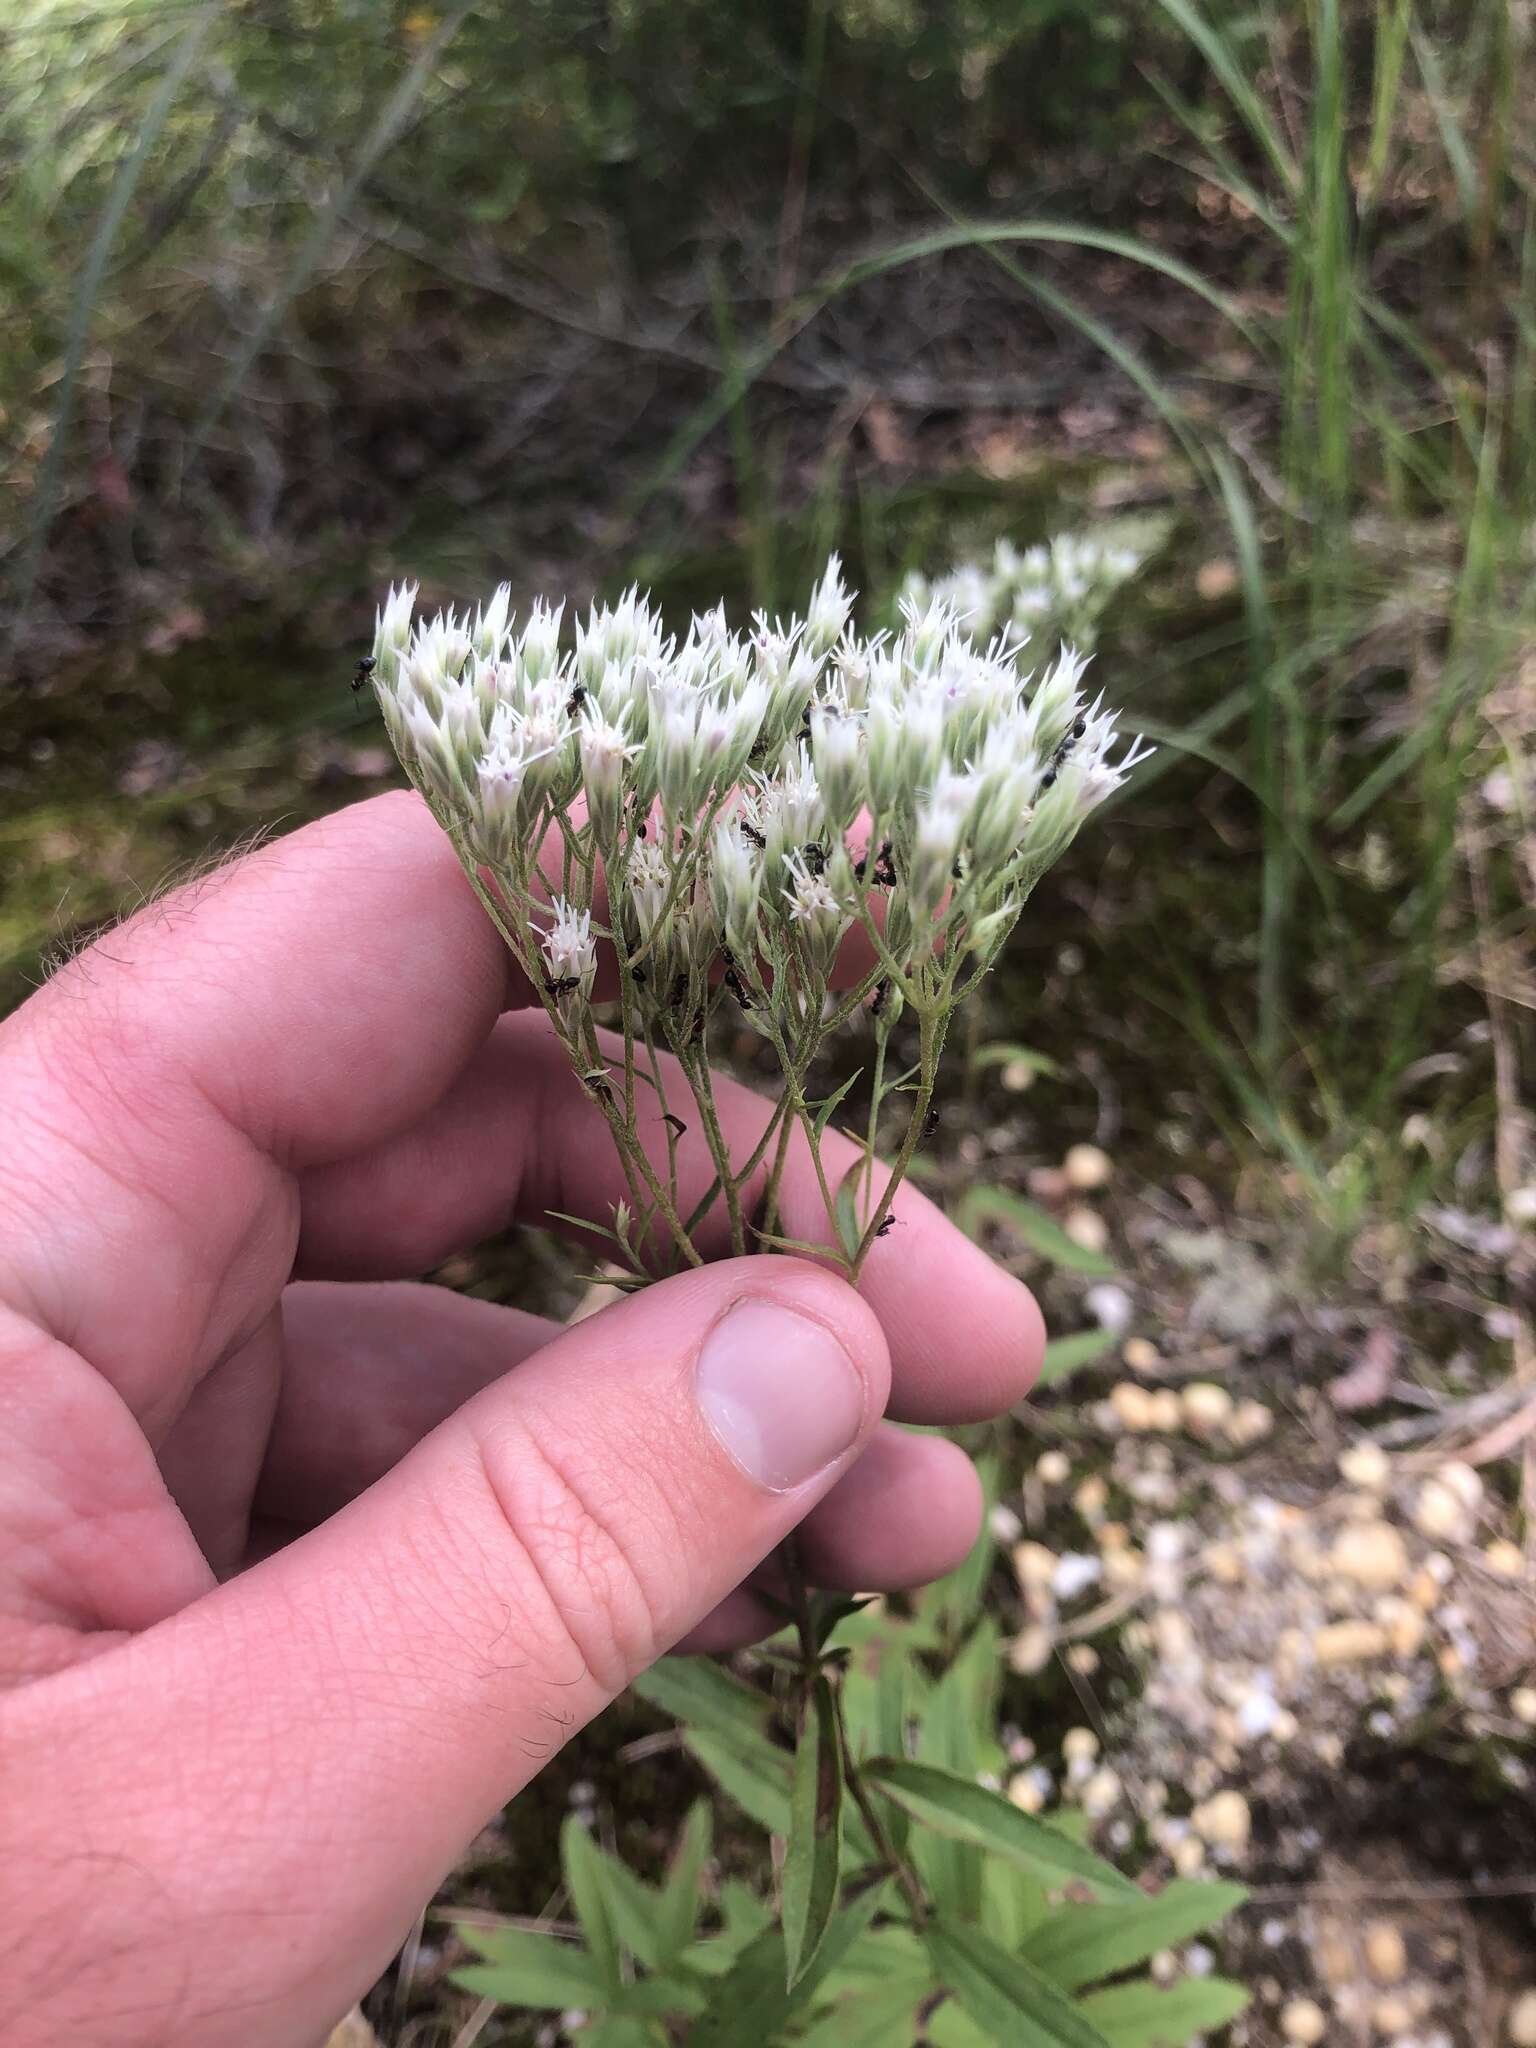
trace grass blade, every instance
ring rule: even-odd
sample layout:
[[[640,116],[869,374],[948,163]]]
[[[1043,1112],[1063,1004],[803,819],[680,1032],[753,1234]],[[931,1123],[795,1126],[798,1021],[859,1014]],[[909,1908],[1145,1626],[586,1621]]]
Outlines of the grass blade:
[[[54,509],[82,363],[109,257],[148,159],[155,148],[181,88],[222,10],[221,0],[211,0],[183,32],[159,86],[144,115],[135,146],[119,166],[92,236],[71,307],[52,431],[40,472],[29,517],[26,547],[19,566],[14,591],[15,608],[7,647],[14,646],[33,593]]]

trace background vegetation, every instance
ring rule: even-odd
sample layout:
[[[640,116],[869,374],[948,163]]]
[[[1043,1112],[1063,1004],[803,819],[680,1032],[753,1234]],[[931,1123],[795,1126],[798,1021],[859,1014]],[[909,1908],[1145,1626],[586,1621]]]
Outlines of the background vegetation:
[[[1092,1477],[1125,1421],[1082,1422],[1126,1333],[1246,1383],[1283,1425],[1262,1482],[1294,1505],[1327,1491],[1345,1423],[1423,1458],[1469,1453],[1487,1481],[1477,1537],[1521,1542],[1536,1494],[1530,1095],[1536,700],[1531,594],[1536,415],[1531,20],[1516,0],[825,0],[747,9],[683,0],[413,8],[377,0],[13,0],[0,31],[0,649],[0,975],[16,1001],[47,958],[208,852],[389,781],[392,768],[344,685],[382,583],[403,571],[453,601],[508,573],[521,594],[652,582],[669,603],[787,604],[834,544],[877,607],[906,572],[1133,509],[1166,516],[1171,538],[1112,619],[1098,658],[1106,689],[1161,743],[1158,758],[1040,904],[977,1026],[931,1171],[1004,1254],[1039,1279],[1084,1379],[1044,1420]],[[1010,1725],[1047,1753],[1071,1718],[1121,1715],[1146,1685],[1146,1660],[1112,1649],[1091,1707],[1064,1661],[976,1693],[980,1754]],[[591,1764],[627,1848],[660,1858],[699,1783],[610,1763],[659,1724],[643,1711]],[[1390,1752],[1488,1775],[1488,1718],[1461,1696]],[[1059,1547],[1085,1538],[1026,1478],[1032,1437],[1012,1426],[995,1441],[1002,1506]],[[478,1882],[488,1904],[532,1915],[561,1896],[550,1853],[526,1848]],[[488,1291],[567,1286],[552,1251],[478,1253],[445,1278]],[[375,2017],[452,2036],[469,2012],[413,1964]],[[1270,1290],[1214,1367],[1198,1288],[1241,1293],[1240,1251]],[[1059,1167],[1069,1142],[1092,1141],[1115,1168],[1102,1243]],[[1449,2004],[1445,2040],[1493,2040],[1512,1982]],[[976,1581],[1011,1641],[1029,1616],[1028,1589],[1001,1559]],[[1318,1880],[1277,1819],[1260,1833],[1256,1873]],[[1352,1744],[1388,1671],[1324,1717],[1328,1737]],[[1414,1883],[1496,1865],[1493,1819],[1474,1845]],[[1302,1985],[1304,1960],[1268,1963],[1247,1935],[1233,1965]],[[1216,1243],[1184,1263],[1165,1254],[1175,1228]],[[1368,1400],[1328,1393],[1374,1360]],[[764,1889],[762,1854],[721,1852]],[[922,1647],[933,1676],[960,1644]]]

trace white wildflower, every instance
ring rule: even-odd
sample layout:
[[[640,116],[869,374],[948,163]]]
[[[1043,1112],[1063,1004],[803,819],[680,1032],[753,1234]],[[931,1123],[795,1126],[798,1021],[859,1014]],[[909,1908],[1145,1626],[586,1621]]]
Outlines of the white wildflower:
[[[573,908],[563,896],[555,896],[549,905],[552,921],[541,942],[548,971],[546,982],[547,992],[557,999],[578,995],[584,999],[590,996],[596,965],[596,950],[591,934],[590,911]]]

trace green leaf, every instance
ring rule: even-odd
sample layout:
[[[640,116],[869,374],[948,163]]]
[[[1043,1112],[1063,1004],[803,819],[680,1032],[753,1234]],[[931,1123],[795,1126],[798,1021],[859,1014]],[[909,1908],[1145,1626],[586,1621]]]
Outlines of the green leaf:
[[[722,1922],[720,1930],[691,1943],[680,1960],[689,1971],[718,1977],[731,1968],[750,1943],[771,1924],[771,1910],[739,1879],[727,1879],[721,1884],[717,1904]]]
[[[836,1903],[842,1842],[843,1771],[835,1708],[828,1679],[818,1676],[811,1688],[796,1750],[791,1801],[791,1823],[782,1880],[782,1911],[788,1989],[793,1990],[815,1959]]]
[[[635,1679],[632,1689],[643,1699],[685,1725],[690,1732],[712,1732],[734,1740],[755,1740],[766,1733],[772,1709],[768,1697],[729,1674],[718,1664],[706,1658],[668,1656]]]
[[[701,1799],[691,1808],[673,1855],[672,1865],[657,1902],[655,1922],[657,1965],[663,1968],[681,1954],[693,1938],[699,1915],[701,1877],[712,1846],[712,1817],[708,1803]]]
[[[1050,1886],[1006,1860],[991,1856],[984,1858],[983,1891],[980,1926],[1007,1949],[1027,1953],[1027,1940],[1058,1908],[1052,1906]]]
[[[834,1219],[840,1243],[849,1261],[856,1257],[863,1234],[857,1207],[857,1187],[865,1169],[862,1159],[848,1169],[839,1184],[834,1199]]]
[[[582,2048],[657,2048],[667,2037],[652,2024],[639,2017],[609,2014],[599,2019],[596,2024],[583,2028],[581,2035]]]
[[[752,1744],[742,1744],[711,1734],[689,1733],[687,1746],[722,1789],[742,1810],[769,1832],[787,1836],[790,1824],[791,1759],[762,1739]]]
[[[1077,1371],[1101,1358],[1120,1342],[1117,1333],[1105,1328],[1097,1327],[1053,1340],[1046,1345],[1040,1373],[1036,1383],[1036,1390],[1058,1383]]]
[[[1064,1269],[1096,1277],[1110,1276],[1117,1270],[1110,1260],[1077,1244],[1043,1209],[1008,1190],[986,1186],[969,1189],[956,1206],[955,1220],[966,1233],[975,1239],[983,1223],[1000,1223],[1010,1229],[1034,1251]]]
[[[1215,1977],[1185,1980],[1165,1990],[1145,1981],[1122,1985],[1091,1994],[1082,2001],[1082,2010],[1090,2016],[1107,2048],[1186,2048],[1193,2037],[1213,2032],[1229,2024],[1250,2002],[1243,1986]]]
[[[996,1626],[988,1617],[974,1631],[932,1689],[920,1726],[918,1753],[922,1766],[936,1768],[944,1778],[973,1785],[978,1771],[993,1760],[980,1754],[979,1731],[987,1731],[987,1741],[995,1722],[994,1701],[1001,1668]],[[983,1883],[983,1856],[975,1843],[950,1831],[929,1827],[913,1838],[913,1853],[935,1903],[959,1918],[975,1920],[980,1914]]]
[[[592,1958],[609,1990],[617,1989],[622,1980],[618,1937],[615,1929],[602,1853],[592,1840],[586,1826],[574,1815],[569,1815],[561,1829],[561,1857],[564,1880]]]
[[[752,1226],[753,1235],[760,1244],[785,1252],[823,1259],[827,1255],[828,1247],[825,1242],[818,1243],[807,1240],[800,1240],[787,1237]]]
[[[807,1108],[814,1106],[816,1112],[813,1123],[815,1138],[819,1141],[832,1114],[849,1093],[862,1072],[860,1068],[855,1070],[833,1093],[816,1105],[807,1104]]]
[[[931,1990],[931,1975],[925,1963],[923,1976],[918,1982],[900,1978],[882,1983],[863,1983],[843,1998],[804,2034],[797,2037],[798,2048],[890,2048],[919,2038],[917,2011]]]
[[[762,2048],[793,2013],[808,2006],[821,1983],[867,1931],[888,1889],[882,1882],[846,1901],[831,1925],[816,1958],[793,1991],[788,1988],[783,1932],[769,1927],[751,1943],[717,1985],[707,2008],[688,2035],[689,2048]]]
[[[663,1956],[658,1925],[659,1896],[620,1861],[599,1850],[595,1852],[601,1859],[608,1907],[614,1931],[621,1946],[649,1970],[661,1969],[671,1958]]]
[[[1092,1852],[1076,1844],[1051,1825],[1026,1814],[1002,1796],[974,1782],[935,1767],[898,1758],[882,1758],[863,1765],[863,1777],[929,1827],[1003,1855],[1030,1872],[1057,1883],[1077,1878],[1113,1899],[1142,1899],[1137,1887]]]
[[[1066,1992],[1135,1967],[1161,1949],[1174,1947],[1219,1922],[1246,1900],[1245,1890],[1231,1883],[1172,1881],[1157,1895],[1132,1903],[1103,1906],[1062,1906],[1027,1938],[1023,1954]]]
[[[824,1649],[830,1638],[843,1622],[864,1611],[874,1603],[874,1595],[841,1595],[818,1593],[811,1597],[811,1619],[814,1638],[818,1649]]]
[[[605,1987],[601,1972],[584,1948],[556,1937],[512,1928],[495,1928],[456,1924],[461,1939],[487,1960],[454,1971],[454,1981],[482,1996],[489,1996],[507,2004],[531,2009],[559,2011],[574,2007],[590,2007],[604,2003]]]
[[[926,1930],[925,1939],[939,1979],[953,1990],[972,2019],[1006,2048],[1081,2048],[1108,2048],[1102,2033],[1032,1966],[998,1945],[978,1929],[961,1923],[934,1923]]]

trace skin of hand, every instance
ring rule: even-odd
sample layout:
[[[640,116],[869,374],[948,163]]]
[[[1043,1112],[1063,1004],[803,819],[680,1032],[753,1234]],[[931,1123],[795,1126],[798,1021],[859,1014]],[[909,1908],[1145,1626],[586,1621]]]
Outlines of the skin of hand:
[[[17,2048],[68,2040],[80,2048],[302,2048],[365,1992],[474,1833],[645,1666],[669,1648],[726,1648],[772,1629],[751,1576],[797,1524],[809,1570],[828,1586],[914,1585],[951,1567],[973,1540],[980,1493],[957,1448],[880,1420],[953,1423],[1000,1413],[1028,1391],[1042,1346],[1034,1302],[908,1186],[856,1292],[810,1259],[721,1257],[568,1327],[409,1280],[457,1250],[554,1210],[602,1218],[623,1189],[608,1135],[419,800],[401,794],[368,801],[272,843],[151,907],[77,957],[0,1027],[0,1924],[7,1938],[6,2039]],[[786,1232],[827,1241],[808,1156],[795,1155],[786,1182]],[[759,1098],[721,1081],[722,1117],[742,1157],[769,1113]],[[703,1194],[708,1160],[685,1140],[684,1181]]]

